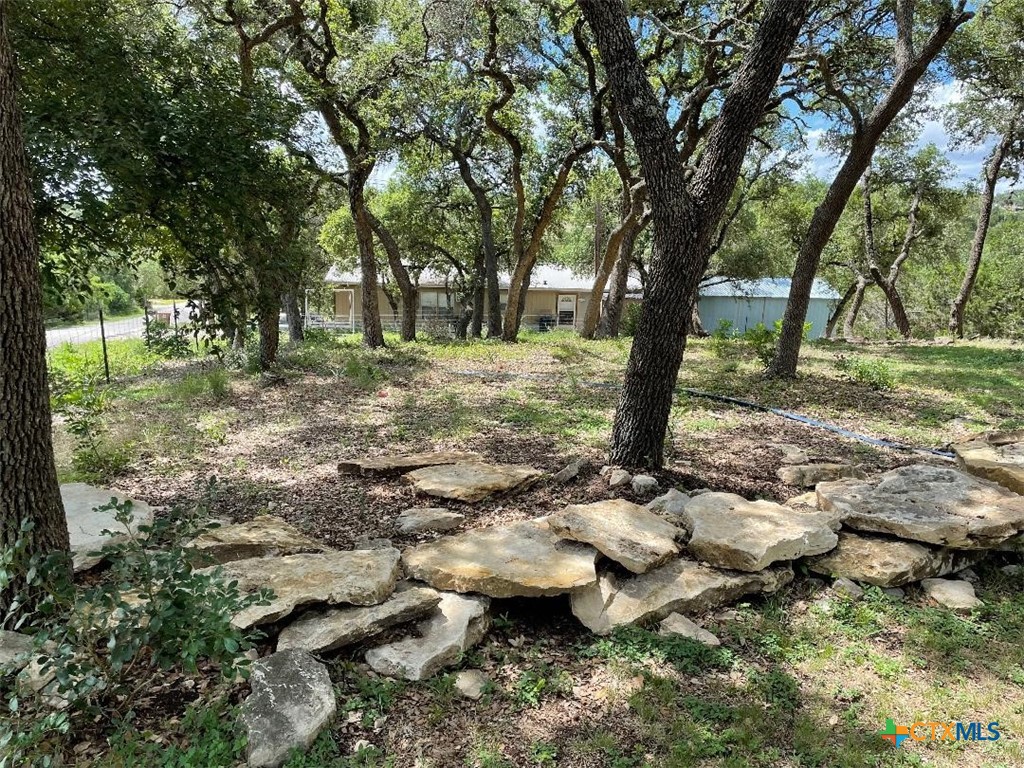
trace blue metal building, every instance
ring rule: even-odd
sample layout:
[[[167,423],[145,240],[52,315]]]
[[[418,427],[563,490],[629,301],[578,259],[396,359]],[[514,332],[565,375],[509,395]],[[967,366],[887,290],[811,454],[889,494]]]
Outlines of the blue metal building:
[[[702,324],[708,332],[713,332],[722,320],[730,321],[734,333],[741,333],[762,323],[769,329],[779,320],[783,318],[789,295],[791,280],[787,278],[767,278],[755,280],[729,280],[715,278],[707,281],[700,287],[698,308]],[[824,334],[828,319],[841,297],[825,280],[815,279],[812,291],[806,320],[812,324],[809,339],[821,338]]]

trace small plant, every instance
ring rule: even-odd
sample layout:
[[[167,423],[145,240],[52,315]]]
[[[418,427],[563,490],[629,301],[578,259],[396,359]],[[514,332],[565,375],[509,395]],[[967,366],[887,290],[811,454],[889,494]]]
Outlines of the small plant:
[[[890,366],[884,360],[871,360],[837,354],[834,365],[840,371],[846,374],[849,379],[856,383],[863,384],[875,390],[893,390],[896,385],[896,377]]]
[[[145,338],[147,346],[155,353],[167,358],[183,358],[192,356],[195,352],[190,339],[191,333],[190,326],[186,325],[175,327],[165,323],[152,320],[145,327]]]
[[[561,696],[567,695],[572,692],[573,682],[571,675],[566,670],[557,670],[546,663],[542,663],[535,668],[527,669],[522,672],[517,682],[514,697],[521,706],[534,708],[538,706],[543,698],[548,695]]]
[[[638,328],[641,311],[641,303],[634,301],[627,303],[623,310],[620,325],[620,331],[624,336],[629,337],[634,336]]]
[[[536,742],[531,745],[530,754],[530,758],[534,764],[542,768],[549,766],[553,766],[557,764],[558,751],[555,745],[543,742]]]
[[[773,329],[768,329],[763,323],[759,323],[754,327],[747,330],[743,336],[743,340],[754,352],[760,363],[766,368],[770,365],[774,358],[778,331]]]

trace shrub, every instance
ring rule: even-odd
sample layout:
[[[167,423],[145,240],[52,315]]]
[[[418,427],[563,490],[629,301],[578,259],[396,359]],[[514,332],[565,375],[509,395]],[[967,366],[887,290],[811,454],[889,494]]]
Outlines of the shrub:
[[[145,330],[146,345],[154,352],[166,358],[183,358],[192,356],[194,351],[190,338],[191,334],[189,327],[184,325],[174,328],[166,323],[150,320],[147,324]]]
[[[61,747],[77,721],[120,726],[130,722],[140,697],[172,669],[195,674],[200,664],[215,664],[227,679],[247,674],[249,661],[243,654],[259,636],[233,627],[232,616],[249,605],[266,602],[270,593],[242,595],[236,582],[226,582],[220,569],[202,573],[193,567],[193,555],[182,543],[197,532],[202,509],[186,514],[177,509],[151,526],[139,526],[139,533],[131,533],[132,503],[112,500],[108,506],[124,530],[122,538],[101,551],[113,564],[108,577],[79,587],[73,582],[67,554],[28,555],[33,525],[25,522],[14,545],[0,551],[0,589],[15,583],[26,585],[13,597],[0,625],[33,635],[33,659],[47,683],[35,694],[7,679],[1,685],[10,716],[0,728],[0,767],[57,764]],[[67,703],[63,714],[55,715],[46,703],[54,697]]]
[[[624,308],[620,324],[620,330],[622,335],[629,337],[634,336],[638,327],[641,310],[641,304],[635,301],[627,303]]]
[[[837,354],[835,358],[835,367],[842,372],[853,382],[865,385],[876,390],[890,390],[896,387],[896,376],[889,364],[882,360],[871,360]]]

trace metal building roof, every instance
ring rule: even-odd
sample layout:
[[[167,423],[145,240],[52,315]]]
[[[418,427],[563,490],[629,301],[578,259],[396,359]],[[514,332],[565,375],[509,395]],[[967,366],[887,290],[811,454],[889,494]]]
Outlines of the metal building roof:
[[[712,278],[701,285],[699,295],[705,297],[780,298],[786,299],[790,296],[791,278],[766,278],[754,280],[732,280],[720,278]],[[815,279],[812,286],[811,299],[840,300],[840,295],[823,279]]]
[[[578,275],[568,268],[556,265],[537,264],[532,271],[530,285],[531,289],[548,290],[560,290],[576,292],[592,290],[594,279],[592,275]],[[450,274],[427,268],[420,273],[418,283],[419,287],[443,287],[454,279],[454,271]],[[361,280],[359,270],[343,271],[332,265],[325,278],[325,282],[339,285],[358,284]],[[499,286],[505,290],[509,284],[509,273],[503,272],[499,274]],[[640,290],[639,280],[631,274],[628,285],[628,291]]]

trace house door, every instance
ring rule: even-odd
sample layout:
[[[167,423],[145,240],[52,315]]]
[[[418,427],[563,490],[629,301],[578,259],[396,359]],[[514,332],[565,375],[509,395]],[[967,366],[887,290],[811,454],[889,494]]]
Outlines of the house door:
[[[341,323],[348,325],[350,329],[354,329],[354,289],[340,289],[335,291],[335,320]]]
[[[574,327],[576,316],[576,305],[577,297],[574,293],[570,295],[557,295],[557,323],[559,327]]]

